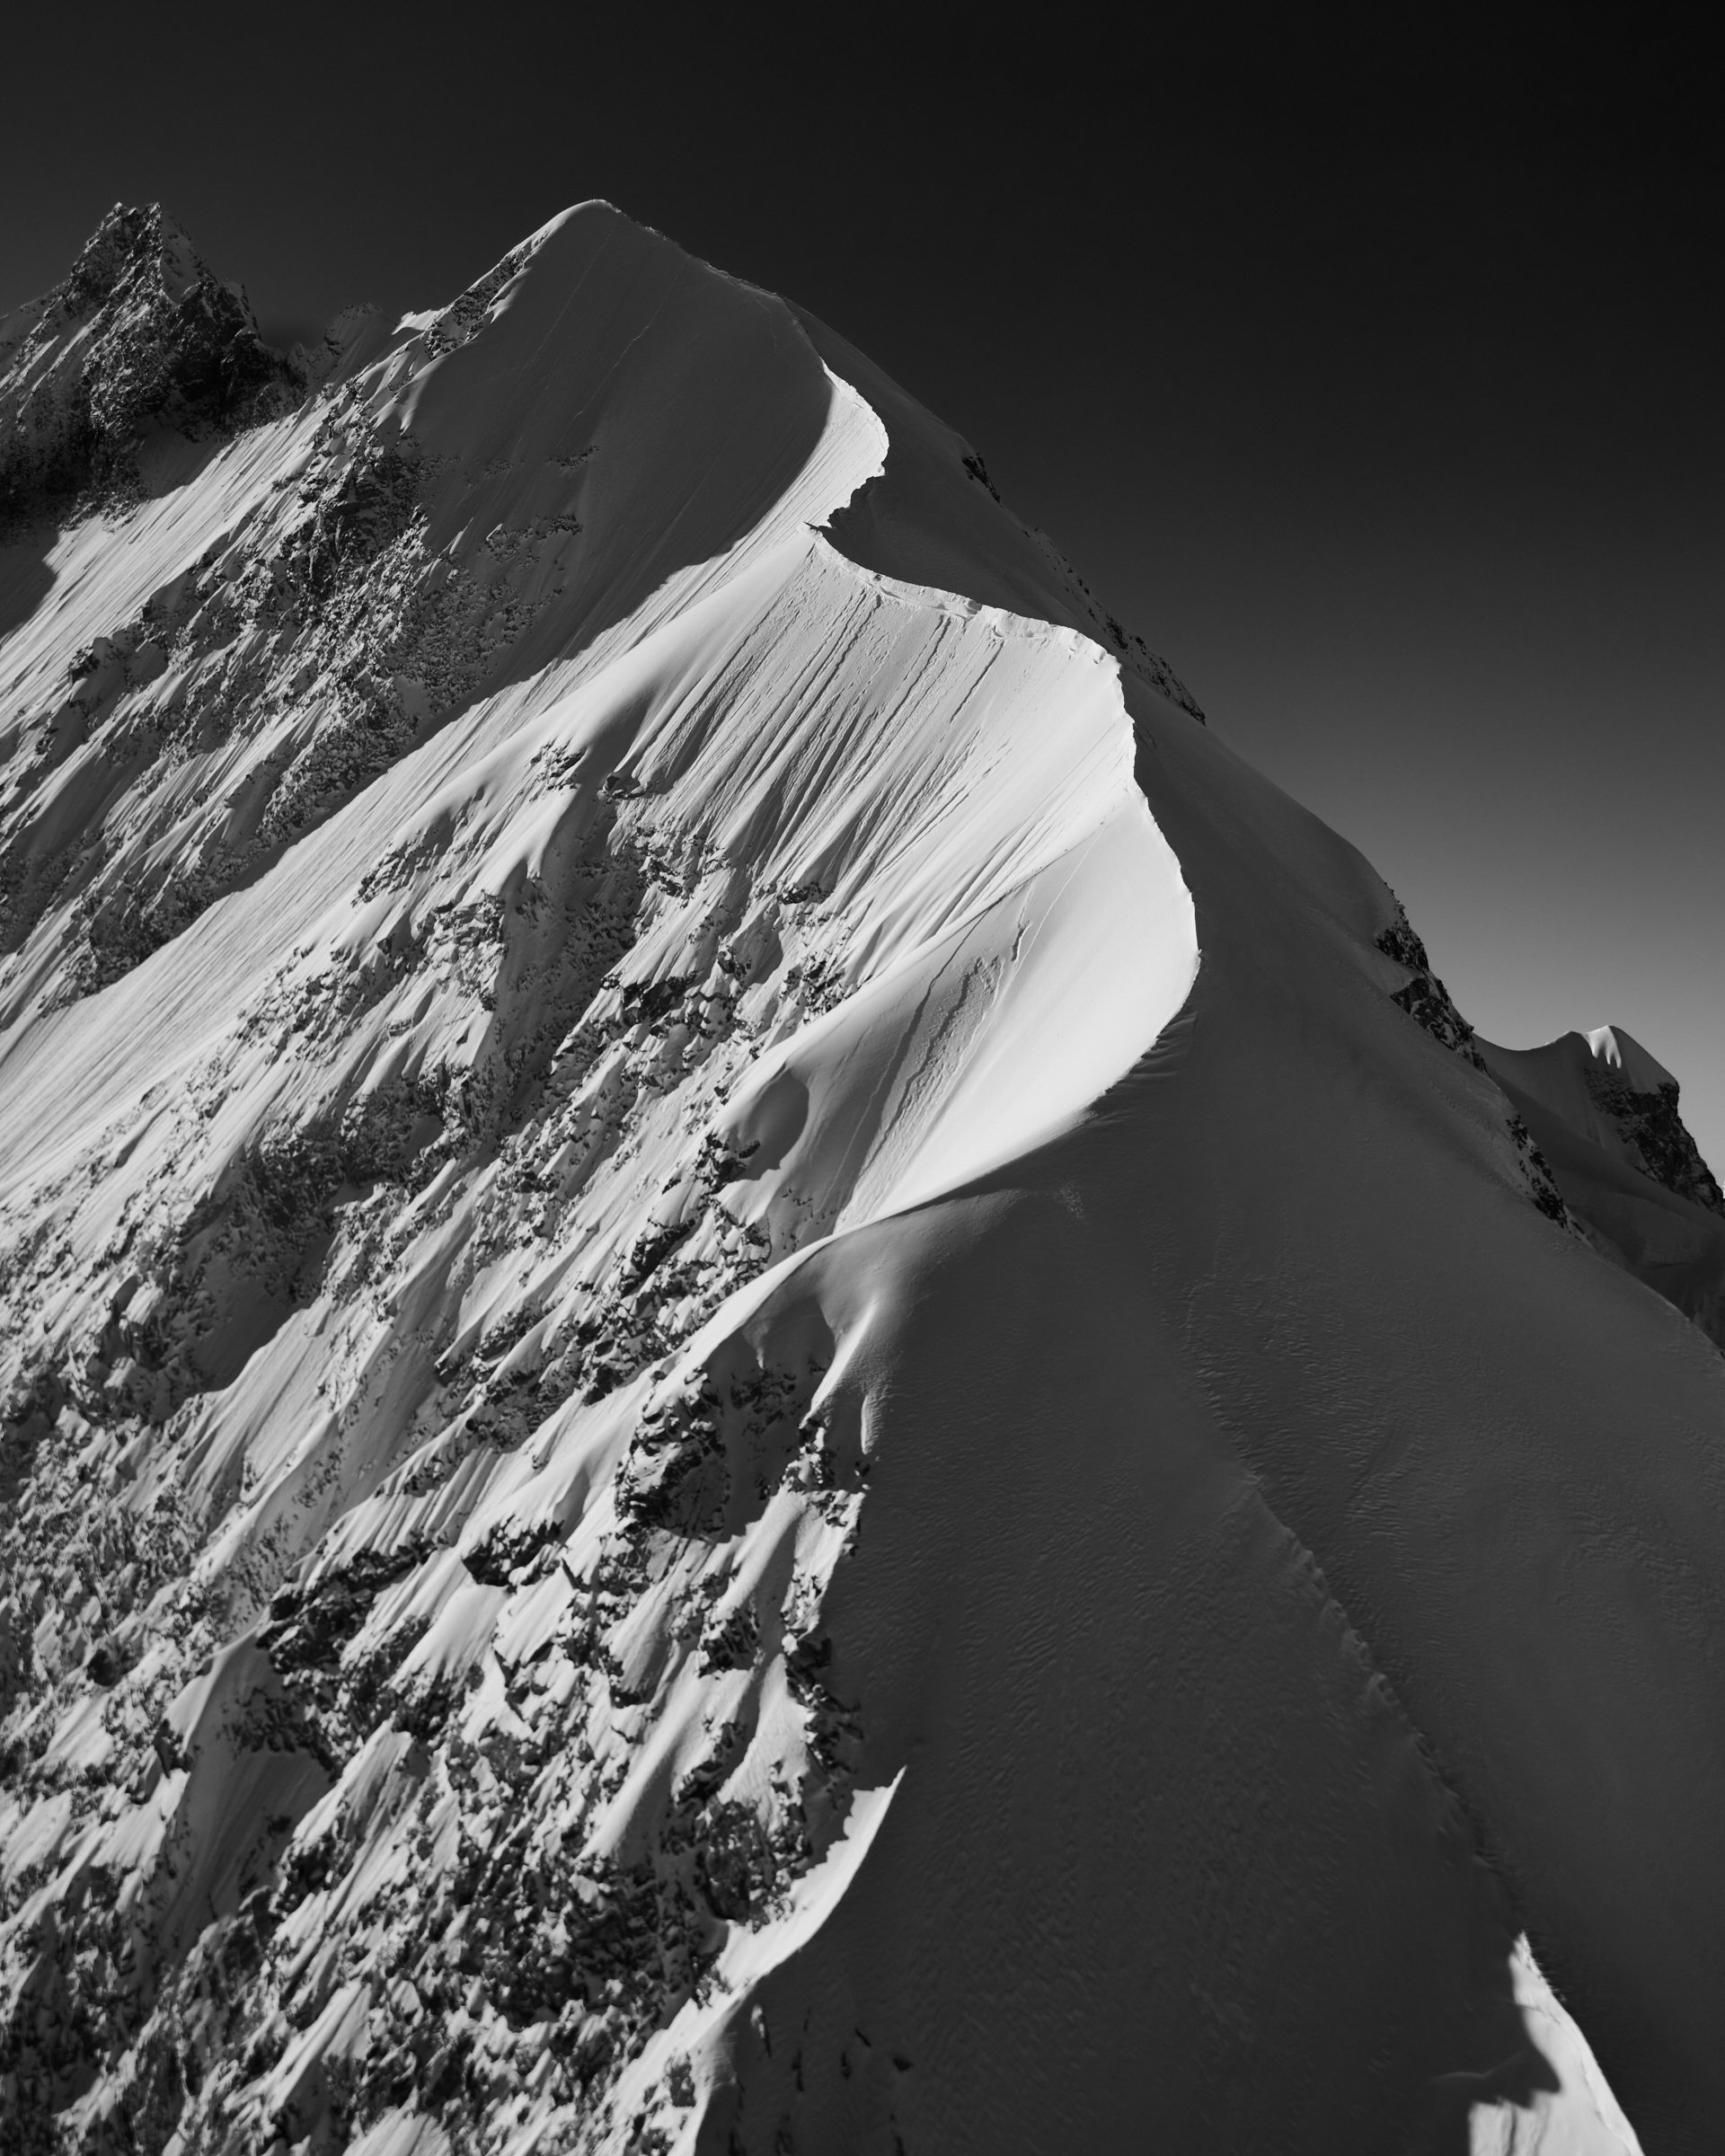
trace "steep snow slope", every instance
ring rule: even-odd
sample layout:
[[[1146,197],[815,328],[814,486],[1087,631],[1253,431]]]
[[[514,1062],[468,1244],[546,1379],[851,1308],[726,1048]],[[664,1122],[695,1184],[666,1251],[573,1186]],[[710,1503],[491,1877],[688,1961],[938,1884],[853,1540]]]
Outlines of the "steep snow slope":
[[[174,496],[76,526],[48,556],[68,590],[12,641],[19,724],[97,623],[140,608],[157,642],[129,641],[71,756],[19,786],[15,827],[27,858],[70,861],[20,945],[4,1065],[16,1501],[9,1529],[14,1766],[23,1768],[13,1887],[49,1880],[18,1912],[20,2101],[41,2135],[106,2048],[121,2063],[75,2105],[75,2134],[172,2125],[182,2039],[172,1999],[144,2020],[173,1965],[208,1953],[190,1911],[225,1918],[345,1764],[375,1777],[374,1702],[349,1700],[345,1661],[400,1681],[383,1711],[438,1733],[486,1661],[514,1573],[533,1584],[535,1655],[576,1621],[565,1538],[593,1490],[597,1551],[632,1598],[644,1549],[702,1499],[652,1438],[701,1409],[701,1387],[666,1358],[739,1284],[815,1239],[933,1196],[1071,1123],[1179,1008],[1196,962],[1188,895],[1130,778],[1131,739],[1114,667],[1074,632],[869,574],[830,552],[810,528],[881,465],[880,422],[818,359],[782,310],[599,209],[560,221],[332,398],[244,435]],[[531,621],[504,662],[519,682],[452,715],[380,727],[341,805],[277,813],[345,724],[317,570],[332,493],[387,462],[421,473],[394,539],[404,613],[516,528],[547,543],[502,588]],[[789,1698],[732,1761],[737,1683],[670,1614],[790,1548],[742,1491],[733,1535],[648,1613],[649,1658],[691,1666],[668,1719],[717,1815],[700,1860],[738,1841],[718,1902],[739,1917],[804,1870],[848,1812],[843,1763],[809,1763],[810,1710]],[[664,1761],[621,1796],[608,1784],[651,1745],[594,1725],[584,1772],[541,1823],[602,1876],[624,1832],[659,1842]],[[620,1955],[622,1998],[562,2019],[579,2055],[559,2088],[600,2081],[715,1949],[723,1917],[690,1904],[683,1980]],[[809,1613],[846,1521],[813,1436],[809,1495],[788,1501]],[[376,635],[376,554],[363,552],[335,605]],[[588,1650],[605,1726],[628,1692],[597,1628]],[[146,917],[191,870],[197,902],[102,943],[92,921]],[[117,1904],[40,1940],[94,1876]],[[246,1631],[327,1530],[311,1570],[278,1597],[261,1649]],[[555,2007],[579,2006],[587,1976],[567,1966],[546,1976]],[[249,2104],[272,2133],[279,2073]],[[215,741],[187,712],[227,699]],[[110,2031],[88,2019],[110,1989],[123,2001]],[[259,1781],[257,1729],[283,1760]],[[118,976],[91,996],[93,949]],[[65,1507],[93,1480],[111,1501]]]
[[[6,1370],[0,1908],[6,2091],[24,2149],[673,2149],[1691,2150],[1711,2145],[1721,1993],[1721,1362],[1701,1333],[1588,1244],[1380,879],[1208,735],[1177,682],[995,498],[975,455],[827,332],[594,204],[553,222],[441,315],[348,323],[283,409],[212,447],[181,485],[91,508],[38,547],[54,586],[0,649],[11,734],[9,1029],[0,1039]]]
[[[581,649],[596,666],[622,622],[626,643],[687,602],[734,550],[764,552],[847,498],[884,454],[880,426],[853,397],[849,422],[830,417],[831,383],[782,305],[705,272],[668,244],[633,244],[617,221],[558,219],[441,314],[401,324],[387,356],[352,375],[379,335],[360,324],[333,371],[346,384],[233,440],[188,485],[143,502],[124,523],[86,519],[54,538],[41,557],[52,594],[7,642],[0,685],[10,795],[0,813],[0,878],[12,951],[0,1020],[115,980],[217,897],[245,884],[454,713]]]

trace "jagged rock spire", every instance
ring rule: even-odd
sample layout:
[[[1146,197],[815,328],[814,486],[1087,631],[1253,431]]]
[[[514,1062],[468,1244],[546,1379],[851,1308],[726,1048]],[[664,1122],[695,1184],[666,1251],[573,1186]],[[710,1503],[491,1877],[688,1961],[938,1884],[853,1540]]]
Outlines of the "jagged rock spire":
[[[66,278],[49,293],[13,311],[0,328],[0,361],[9,362],[0,380],[0,519],[14,525],[62,512],[82,499],[123,494],[137,485],[138,448],[152,423],[195,438],[231,429],[290,380],[286,362],[261,339],[242,287],[219,280],[197,254],[184,231],[158,204],[137,208],[118,204],[104,217]]]

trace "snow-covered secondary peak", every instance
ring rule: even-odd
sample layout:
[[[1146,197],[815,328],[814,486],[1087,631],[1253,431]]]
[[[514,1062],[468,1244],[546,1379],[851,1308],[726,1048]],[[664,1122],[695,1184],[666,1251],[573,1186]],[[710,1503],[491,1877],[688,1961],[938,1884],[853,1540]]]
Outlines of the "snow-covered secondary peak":
[[[1654,1094],[1668,1086],[1675,1088],[1678,1081],[1622,1028],[1603,1026],[1589,1029],[1584,1037],[1595,1059],[1611,1070],[1619,1073],[1632,1091]]]
[[[677,1444],[728,1368],[754,1283],[826,1241],[996,1170],[1079,1119],[1178,1011],[1197,964],[1190,897],[1132,776],[1133,741],[1116,663],[1073,628],[884,576],[836,552],[819,530],[888,461],[881,420],[825,365],[783,304],[720,276],[599,205],[548,224],[466,294],[301,404],[237,434],[178,488],[53,535],[41,557],[51,583],[0,656],[11,704],[9,1031],[0,1040],[9,1144],[0,1181],[12,1240],[9,1412],[32,1458],[10,1526],[12,1726],[44,1738],[12,1814],[44,1878],[93,1867],[118,1881],[147,1946],[137,2028],[213,1914],[221,1928],[294,1838],[343,1826],[345,1773],[411,1726],[455,1741],[518,1571],[543,1647],[578,1630],[606,1705],[580,1744],[590,1764],[543,1818],[583,1878],[611,1878],[623,1845],[655,1850],[655,1893],[683,1893],[730,1836],[732,1870],[640,1965],[606,1951],[617,1993],[547,2104],[612,2117],[615,2082],[738,1921],[765,1922],[852,1820],[853,1763],[818,1683],[787,1688],[788,1633],[717,1662],[681,1620],[789,1559],[808,1626],[861,1499],[862,1455],[834,1459],[809,1398],[833,1356],[830,1332],[803,1325],[736,1440],[750,1456],[706,1491]],[[598,1579],[633,1606],[676,1543],[685,1552],[631,1618],[655,1665],[649,1744],[590,1604]],[[79,2134],[131,2114],[154,2068],[127,2037],[75,2107]],[[375,1616],[395,1675],[383,1718],[344,1699],[341,1653]],[[323,1611],[358,1577],[393,1595],[332,1640]],[[67,1773],[131,1791],[118,1813],[55,1806]],[[263,1778],[231,1730],[266,1714],[287,1752]],[[34,2134],[70,2130],[58,2082],[24,2083]],[[61,1490],[95,1472],[115,1502],[54,1526]],[[40,1625],[66,1566],[89,1568],[92,1595]],[[553,1978],[553,2017],[579,2028],[587,1979]],[[261,2085],[242,2105],[262,2134],[295,2112]]]
[[[1510,1050],[1482,1043],[1483,1061],[1517,1110],[1548,1166],[1571,1217],[1598,1250],[1653,1288],[1725,1347],[1725,1195],[1680,1117],[1678,1081],[1623,1029],[1606,1026],[1567,1034],[1536,1049]]]
[[[249,411],[153,419],[181,444],[128,489],[42,495],[0,562],[1,896],[0,2072],[22,2149],[102,2152],[857,2151],[1137,2146],[1147,2130],[1181,2151],[1632,2146],[1689,2148],[1717,2109],[1715,1564],[1725,1545],[1706,1432],[1722,1398],[1711,1344],[1588,1241],[1392,897],[1359,857],[1233,759],[1173,676],[998,499],[979,455],[815,321],[595,203],[553,219],[443,310],[346,316]]]

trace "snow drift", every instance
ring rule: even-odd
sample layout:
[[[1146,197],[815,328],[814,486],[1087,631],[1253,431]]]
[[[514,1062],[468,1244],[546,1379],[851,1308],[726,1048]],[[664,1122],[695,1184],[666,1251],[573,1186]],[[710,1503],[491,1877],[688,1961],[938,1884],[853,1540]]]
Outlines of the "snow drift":
[[[978,457],[820,324],[594,204],[556,218],[441,313],[344,318],[318,351],[278,358],[160,213],[115,215],[62,290],[7,319],[0,1082],[6,1423],[0,1468],[0,1972],[5,2092],[22,2148],[170,2151],[1207,2149],[1700,2150],[1720,2109],[1722,1479],[1714,1306],[1609,1210],[1717,1207],[1663,1072],[1619,1035],[1611,1105],[1570,1068],[1476,1045],[1381,879],[1216,741],[1177,679],[995,496]],[[140,386],[96,426],[91,358]]]

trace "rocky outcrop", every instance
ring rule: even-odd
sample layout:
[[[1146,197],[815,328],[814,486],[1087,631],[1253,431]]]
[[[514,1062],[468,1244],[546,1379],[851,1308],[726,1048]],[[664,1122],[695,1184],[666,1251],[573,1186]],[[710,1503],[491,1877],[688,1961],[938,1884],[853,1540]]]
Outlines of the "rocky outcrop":
[[[1598,1250],[1660,1294],[1725,1348],[1725,1197],[1680,1117],[1678,1082],[1623,1029],[1602,1027],[1588,1034],[1572,1032],[1535,1049],[1514,1050],[1481,1043],[1485,1063],[1535,1135],[1572,1215]]]
[[[1483,1074],[1489,1067],[1473,1029],[1456,1007],[1442,980],[1437,976],[1422,942],[1398,899],[1393,921],[1376,937],[1376,948],[1410,976],[1393,994],[1393,1002],[1441,1046],[1462,1057]],[[1504,1120],[1532,1203],[1546,1218],[1574,1230],[1561,1191],[1524,1116],[1512,1107]]]
[[[1619,1029],[1601,1028],[1586,1037],[1591,1055],[1581,1067],[1590,1099],[1614,1128],[1625,1151],[1651,1180],[1676,1197],[1725,1217],[1725,1195],[1680,1117],[1678,1082]]]
[[[196,254],[187,236],[159,207],[112,209],[88,243],[67,278],[43,297],[13,310],[0,324],[0,529],[27,527],[75,508],[134,495],[144,484],[152,434],[210,443],[296,396],[302,387],[282,357],[262,343],[242,288],[218,280]]]

